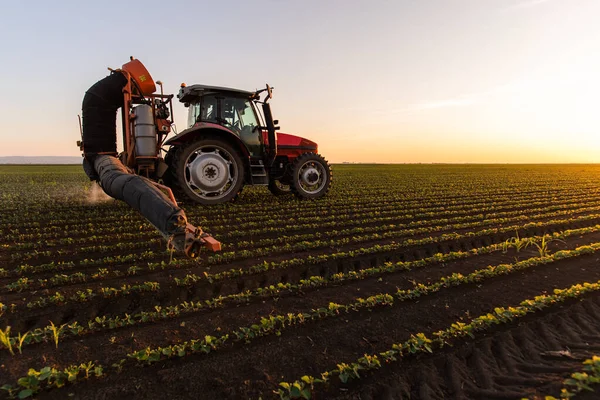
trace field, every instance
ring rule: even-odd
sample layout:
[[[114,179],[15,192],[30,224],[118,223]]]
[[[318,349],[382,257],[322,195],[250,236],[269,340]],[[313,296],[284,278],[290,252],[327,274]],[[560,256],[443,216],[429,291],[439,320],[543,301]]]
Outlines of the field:
[[[600,314],[600,165],[334,165],[334,185],[326,199],[304,202],[288,196],[274,197],[265,188],[246,188],[237,202],[210,208],[183,204],[189,219],[223,242],[223,251],[191,261],[166,251],[166,244],[151,225],[123,203],[107,199],[92,186],[78,166],[0,166],[0,382],[2,398],[81,399],[255,399],[286,398],[341,399],[495,399],[560,397],[562,388],[574,393],[600,373]]]

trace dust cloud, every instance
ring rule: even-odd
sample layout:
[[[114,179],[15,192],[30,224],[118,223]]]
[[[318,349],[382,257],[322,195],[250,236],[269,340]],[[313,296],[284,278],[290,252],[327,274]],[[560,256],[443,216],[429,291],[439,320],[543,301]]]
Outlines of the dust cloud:
[[[109,201],[113,199],[105,193],[98,183],[93,182],[87,192],[86,202],[90,204],[94,204],[103,203]]]

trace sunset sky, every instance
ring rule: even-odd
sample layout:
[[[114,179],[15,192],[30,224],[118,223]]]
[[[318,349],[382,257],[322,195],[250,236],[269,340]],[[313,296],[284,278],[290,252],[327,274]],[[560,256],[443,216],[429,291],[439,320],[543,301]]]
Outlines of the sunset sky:
[[[284,132],[304,136],[319,143],[321,153],[332,162],[491,162],[600,162],[600,0],[406,0],[384,1],[329,0],[185,1],[36,1],[4,2],[0,32],[3,133],[0,155],[80,155],[75,143],[79,136],[77,119],[85,90],[108,73],[106,66],[119,67],[133,55],[145,64],[155,79],[164,81],[166,92],[177,92],[180,82],[210,84],[252,90],[270,83],[275,89],[271,107]],[[187,109],[177,104],[174,117],[180,131],[185,127]]]

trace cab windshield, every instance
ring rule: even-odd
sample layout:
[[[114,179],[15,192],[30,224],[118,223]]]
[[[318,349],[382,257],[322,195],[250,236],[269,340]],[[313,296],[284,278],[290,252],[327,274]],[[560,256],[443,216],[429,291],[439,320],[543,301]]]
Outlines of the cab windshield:
[[[230,97],[219,95],[204,95],[199,102],[190,104],[188,116],[188,128],[199,122],[210,122],[220,124],[239,133],[247,131],[252,131],[259,125],[250,100],[242,98]]]

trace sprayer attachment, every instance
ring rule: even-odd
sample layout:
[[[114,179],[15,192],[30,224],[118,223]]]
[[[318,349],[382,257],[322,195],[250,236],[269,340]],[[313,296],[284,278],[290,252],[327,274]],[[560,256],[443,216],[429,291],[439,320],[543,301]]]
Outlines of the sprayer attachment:
[[[212,251],[221,251],[221,244],[211,236],[200,229],[188,223],[187,223],[184,231],[174,234],[169,238],[168,243],[169,249],[171,249],[184,252],[189,258],[196,258],[199,254],[202,247],[206,247]]]
[[[133,174],[115,157],[108,155],[98,155],[95,159],[94,164],[95,170],[99,178],[99,182],[105,193],[116,199],[122,200],[142,214],[151,224],[155,226],[168,242],[170,248],[183,252],[190,257],[197,257],[202,246],[207,247],[213,251],[219,251],[221,247],[220,243],[200,229],[188,223],[184,212],[177,204],[169,189],[146,178]],[[163,193],[162,189],[168,190],[167,194]]]

